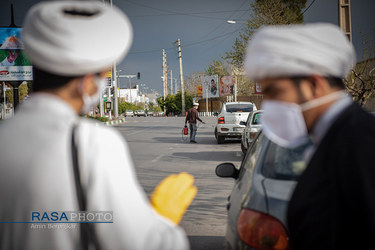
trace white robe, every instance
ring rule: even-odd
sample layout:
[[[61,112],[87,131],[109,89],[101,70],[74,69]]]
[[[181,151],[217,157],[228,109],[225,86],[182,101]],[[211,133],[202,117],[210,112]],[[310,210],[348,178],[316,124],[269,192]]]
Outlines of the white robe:
[[[14,66],[15,62],[14,64],[14,60],[12,63],[9,62],[7,56],[1,63],[0,61],[0,66],[6,67],[10,66]]]
[[[78,117],[67,103],[51,95],[43,94],[36,94],[20,107],[14,118],[0,123],[0,222],[12,222],[31,221],[31,211],[79,211],[73,174],[71,152],[71,130],[74,122],[78,122],[77,139],[82,184],[87,192],[88,211],[113,211],[113,224],[94,224],[102,249],[174,249],[185,249],[189,248],[186,236],[183,230],[155,213],[137,180],[128,146],[120,134],[115,130]],[[80,249],[79,228],[71,229],[40,229],[32,228],[33,224],[0,223],[0,249],[59,249],[63,250]]]

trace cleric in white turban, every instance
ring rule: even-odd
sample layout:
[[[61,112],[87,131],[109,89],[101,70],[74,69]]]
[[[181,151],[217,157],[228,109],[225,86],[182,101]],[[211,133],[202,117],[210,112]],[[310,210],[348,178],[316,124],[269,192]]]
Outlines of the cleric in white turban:
[[[127,53],[132,42],[133,33],[129,19],[119,8],[110,6],[98,1],[44,1],[36,4],[29,10],[24,22],[22,36],[26,53],[33,64],[33,91],[28,100],[23,102],[16,110],[13,118],[1,122],[0,137],[0,241],[0,249],[62,249],[66,250],[87,249],[166,249],[186,250],[190,247],[185,232],[170,216],[181,217],[192,197],[165,195],[160,198],[157,211],[163,211],[163,216],[153,208],[137,179],[129,147],[121,134],[117,130],[95,120],[79,116],[79,114],[95,113],[106,79],[106,73],[114,63],[119,63]],[[180,193],[185,194],[194,189],[191,184],[181,186]]]
[[[274,170],[280,174],[280,178],[291,180],[298,179],[298,183],[294,190],[291,186],[288,190],[291,196],[288,207],[278,207],[280,214],[286,214],[280,221],[287,221],[287,227],[290,233],[290,246],[282,247],[294,249],[365,249],[372,245],[375,232],[375,170],[374,166],[375,144],[375,117],[356,104],[346,92],[343,80],[351,70],[355,63],[354,48],[342,31],[334,24],[315,24],[280,26],[271,26],[260,29],[249,42],[244,67],[247,75],[260,84],[264,97],[262,105],[263,112],[262,119],[263,133],[258,139],[266,137],[280,147],[290,148],[293,162],[305,160],[307,166],[296,171],[291,164],[285,164],[282,171]],[[305,149],[305,155],[301,154]]]
[[[314,74],[319,74],[324,76],[345,77],[355,63],[355,54],[354,49],[342,31],[336,25],[323,23],[316,24],[277,26],[268,26],[260,29],[251,40],[248,47],[245,62],[245,69],[247,74],[251,79],[256,80],[266,77],[289,76],[302,76]]]

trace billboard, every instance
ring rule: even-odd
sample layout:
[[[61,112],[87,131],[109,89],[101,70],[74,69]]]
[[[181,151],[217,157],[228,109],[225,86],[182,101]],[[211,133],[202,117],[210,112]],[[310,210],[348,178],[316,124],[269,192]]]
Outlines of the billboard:
[[[207,97],[210,98],[215,97],[219,97],[218,84],[218,75],[213,75],[209,76],[205,75],[207,76],[201,76],[202,86],[203,93],[203,97]]]
[[[263,94],[260,84],[257,82],[256,81],[254,88],[254,93],[257,94]]]
[[[197,86],[197,96],[203,96],[203,89],[201,84]]]
[[[220,80],[220,96],[224,96],[233,95],[235,94],[235,84],[236,80],[235,76],[222,76]]]
[[[16,28],[0,27],[0,81],[23,81],[32,80],[32,65],[24,53],[23,48],[23,43],[21,37],[21,28]]]

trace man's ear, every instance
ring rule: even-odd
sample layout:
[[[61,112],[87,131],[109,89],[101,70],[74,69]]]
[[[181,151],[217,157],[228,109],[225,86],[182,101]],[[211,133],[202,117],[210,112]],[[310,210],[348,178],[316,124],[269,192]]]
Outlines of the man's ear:
[[[317,75],[313,75],[308,78],[308,79],[310,83],[311,89],[314,97],[317,98],[325,95],[330,92],[330,86],[328,82],[323,76]]]

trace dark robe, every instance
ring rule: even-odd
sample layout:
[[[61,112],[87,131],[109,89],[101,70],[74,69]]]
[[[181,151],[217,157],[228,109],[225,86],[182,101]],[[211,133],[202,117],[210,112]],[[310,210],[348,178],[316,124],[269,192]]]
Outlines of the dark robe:
[[[365,111],[356,104],[352,104],[338,116],[317,148],[306,169],[300,177],[288,207],[287,222],[290,233],[293,250],[306,249],[375,249],[375,116]]]

